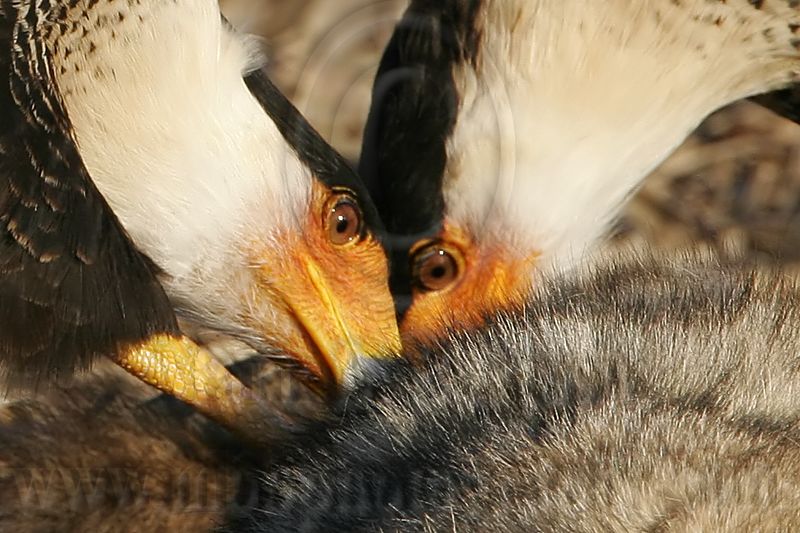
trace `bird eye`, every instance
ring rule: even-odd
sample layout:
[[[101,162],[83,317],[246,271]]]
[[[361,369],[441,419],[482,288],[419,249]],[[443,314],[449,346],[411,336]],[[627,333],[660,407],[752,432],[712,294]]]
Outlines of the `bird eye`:
[[[361,237],[363,230],[363,225],[361,212],[355,199],[348,195],[342,194],[335,197],[328,205],[326,225],[330,241],[336,245],[344,245],[355,241]]]
[[[454,254],[440,244],[432,244],[416,253],[413,262],[413,276],[416,285],[426,291],[440,291],[449,287],[457,281],[460,275],[459,263]]]

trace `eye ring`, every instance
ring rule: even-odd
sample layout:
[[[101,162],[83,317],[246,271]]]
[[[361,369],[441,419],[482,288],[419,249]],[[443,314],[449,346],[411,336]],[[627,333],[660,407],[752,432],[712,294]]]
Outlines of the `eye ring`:
[[[364,224],[362,212],[355,197],[347,193],[335,193],[326,204],[326,208],[324,212],[324,225],[330,242],[337,246],[343,246],[357,242],[362,239],[364,231]]]
[[[414,252],[412,259],[412,276],[414,285],[419,289],[425,292],[436,292],[445,290],[453,286],[461,278],[463,261],[460,253],[456,250],[437,241],[427,245]]]

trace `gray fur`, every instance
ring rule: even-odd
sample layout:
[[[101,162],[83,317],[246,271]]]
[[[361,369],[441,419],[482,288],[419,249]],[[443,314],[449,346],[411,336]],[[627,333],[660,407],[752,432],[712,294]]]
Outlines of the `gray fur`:
[[[538,295],[521,310],[507,312],[480,331],[454,335],[419,365],[398,360],[381,381],[346,398],[336,416],[312,428],[280,456],[272,449],[256,465],[231,448],[167,411],[155,422],[137,402],[101,404],[103,434],[89,431],[93,420],[74,392],[45,407],[17,407],[21,411],[53,413],[23,432],[13,431],[25,417],[18,413],[0,432],[0,463],[4,468],[73,466],[78,456],[83,468],[129,463],[146,472],[163,472],[147,497],[117,501],[98,497],[81,507],[85,522],[55,494],[48,509],[25,507],[5,489],[0,505],[0,530],[35,531],[30,516],[52,516],[46,530],[58,529],[58,515],[71,517],[73,529],[165,524],[183,530],[226,521],[228,530],[289,531],[683,531],[789,531],[800,525],[800,304],[796,283],[778,272],[750,271],[695,257],[685,260],[630,255],[597,262],[580,272],[544,280]],[[197,479],[210,472],[212,494],[202,526],[187,509],[154,497],[177,473],[188,472]],[[97,384],[111,398],[120,396],[115,383]],[[257,492],[251,482],[256,471],[260,477]]]
[[[711,260],[676,261],[656,257],[611,261],[590,268],[578,276],[548,282],[524,311],[503,315],[483,331],[457,335],[418,370],[401,369],[392,384],[372,398],[350,401],[341,424],[264,475],[262,509],[234,525],[266,531],[390,530],[446,531],[754,531],[787,531],[800,524],[800,309],[797,287],[777,273],[748,272],[722,266]]]

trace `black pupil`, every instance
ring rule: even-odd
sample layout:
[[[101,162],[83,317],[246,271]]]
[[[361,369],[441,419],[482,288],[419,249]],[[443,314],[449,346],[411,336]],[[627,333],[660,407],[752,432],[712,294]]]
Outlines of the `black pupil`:
[[[442,278],[447,275],[447,270],[444,265],[437,265],[432,269],[431,274],[433,277],[438,278]]]
[[[439,291],[444,289],[453,284],[458,279],[458,266],[452,254],[442,248],[435,247],[430,247],[417,254],[414,264],[415,271],[413,275],[416,283],[419,288],[428,291]]]
[[[349,227],[350,223],[349,219],[345,215],[337,215],[336,232],[340,234],[346,233]]]

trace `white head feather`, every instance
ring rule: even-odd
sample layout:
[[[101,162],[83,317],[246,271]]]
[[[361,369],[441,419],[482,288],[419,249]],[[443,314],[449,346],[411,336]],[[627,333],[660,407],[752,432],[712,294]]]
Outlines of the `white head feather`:
[[[786,84],[800,66],[792,28],[800,21],[800,10],[785,2],[766,2],[760,10],[746,0],[713,1],[611,0],[600,2],[577,0],[489,0],[482,2],[476,25],[480,36],[477,62],[457,65],[454,75],[461,100],[456,125],[447,145],[448,162],[445,177],[446,217],[482,238],[507,240],[542,253],[542,259],[568,262],[603,234],[623,202],[643,180],[709,113],[730,102]]]
[[[179,0],[174,2],[146,0],[137,3],[111,2],[69,12],[74,28],[55,40],[58,81],[83,159],[93,179],[139,248],[165,270],[164,285],[176,305],[189,315],[200,314],[205,321],[231,322],[240,312],[231,302],[246,306],[251,283],[245,246],[257,239],[267,244],[275,231],[299,226],[310,194],[311,175],[245,85],[243,75],[261,65],[255,45],[223,24],[216,1]]]

